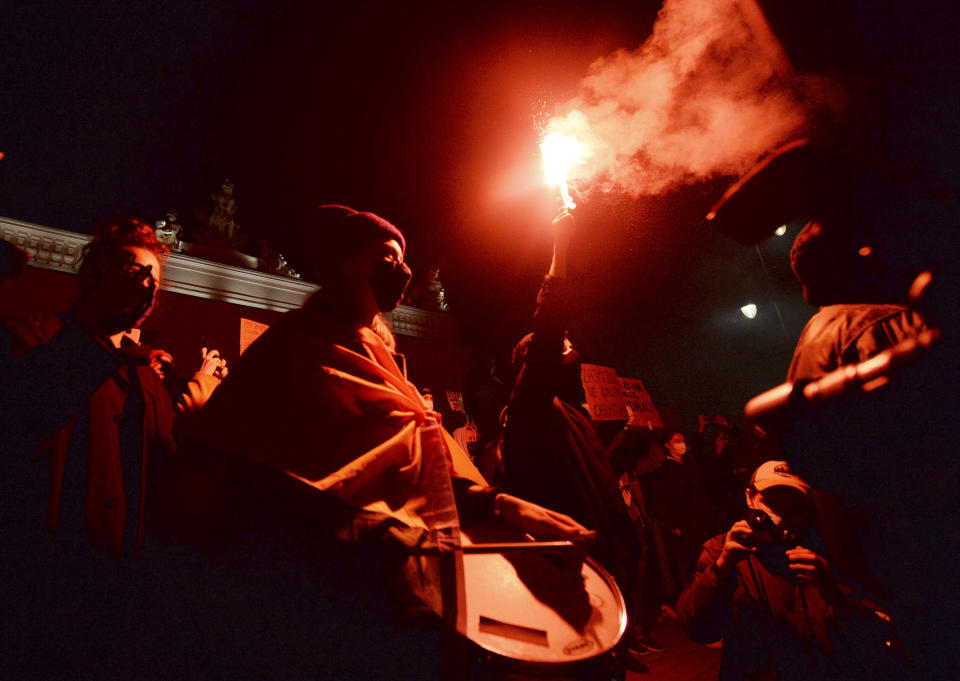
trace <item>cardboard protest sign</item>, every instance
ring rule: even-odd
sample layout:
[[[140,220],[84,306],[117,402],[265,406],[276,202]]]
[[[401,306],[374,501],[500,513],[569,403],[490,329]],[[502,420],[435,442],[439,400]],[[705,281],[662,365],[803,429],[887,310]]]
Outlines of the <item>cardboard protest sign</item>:
[[[627,412],[622,388],[615,369],[610,367],[583,363],[581,367],[581,378],[591,418],[596,421],[613,420],[627,420]]]
[[[461,392],[446,390],[446,397],[452,411],[462,413],[466,413],[465,409],[463,396]]]
[[[240,354],[243,354],[248,347],[261,335],[269,328],[269,325],[241,317],[240,322]]]
[[[620,382],[622,387],[628,418],[628,424],[636,426],[643,426],[648,425],[658,428],[664,427],[661,418],[653,403],[652,399],[639,379],[620,377]]]

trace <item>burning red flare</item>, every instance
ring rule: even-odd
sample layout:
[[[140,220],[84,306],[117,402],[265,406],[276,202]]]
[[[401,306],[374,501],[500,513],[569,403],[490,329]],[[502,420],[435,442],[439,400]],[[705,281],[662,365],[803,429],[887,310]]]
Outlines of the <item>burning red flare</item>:
[[[546,179],[548,183],[559,187],[565,210],[574,209],[576,205],[569,192],[567,177],[572,168],[579,163],[583,162],[588,155],[584,146],[575,137],[558,133],[549,133],[540,145]]]

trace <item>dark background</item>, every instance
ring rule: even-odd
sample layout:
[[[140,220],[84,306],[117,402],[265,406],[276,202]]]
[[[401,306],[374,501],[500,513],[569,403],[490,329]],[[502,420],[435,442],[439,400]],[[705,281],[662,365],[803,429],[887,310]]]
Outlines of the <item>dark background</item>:
[[[152,222],[174,207],[188,228],[212,208],[211,195],[226,176],[236,182],[237,222],[253,244],[302,229],[304,212],[317,203],[338,202],[377,212],[398,224],[408,236],[410,263],[419,274],[437,263],[453,311],[462,320],[464,344],[496,353],[506,380],[509,349],[526,331],[537,288],[551,257],[550,220],[559,208],[556,193],[541,182],[537,129],[556,104],[570,97],[592,61],[619,48],[635,49],[648,36],[660,4],[656,2],[490,2],[473,4],[376,2],[335,4],[243,1],[168,2],[4,3],[0,25],[0,151],[0,215],[85,232],[96,218],[128,213]],[[737,416],[745,399],[782,381],[796,337],[810,314],[787,267],[787,252],[798,226],[756,248],[741,246],[714,231],[702,217],[733,178],[719,178],[661,196],[634,200],[596,193],[581,200],[572,257],[571,337],[588,359],[644,380],[658,406],[679,406],[689,427],[701,409]],[[771,21],[798,67],[901,83],[907,77],[894,73],[908,53],[916,64],[944,63],[957,49],[943,40],[957,11],[939,3],[841,3],[813,2],[796,11],[770,9]],[[944,69],[904,68],[917,88],[943,86]],[[954,89],[929,98],[937,121],[957,111]],[[738,310],[747,301],[759,305],[758,318],[748,321]]]

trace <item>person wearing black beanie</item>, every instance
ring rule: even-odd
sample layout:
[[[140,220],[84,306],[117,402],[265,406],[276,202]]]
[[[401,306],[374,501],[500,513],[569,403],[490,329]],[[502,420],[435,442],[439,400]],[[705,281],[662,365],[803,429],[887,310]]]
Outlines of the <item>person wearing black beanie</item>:
[[[455,559],[448,550],[459,543],[459,522],[499,519],[535,536],[591,541],[594,536],[574,520],[489,486],[408,377],[382,314],[397,306],[410,276],[403,232],[382,217],[340,205],[322,205],[314,211],[299,249],[291,251],[291,263],[321,286],[301,309],[289,312],[251,345],[200,416],[191,439],[201,456],[184,459],[188,465],[215,457],[220,464],[174,476],[204,493],[198,500],[182,485],[173,487],[162,505],[182,521],[170,531],[179,536],[200,517],[230,518],[228,524],[210,529],[207,544],[236,553],[236,565],[252,565],[253,589],[270,591],[270,609],[236,601],[234,590],[204,595],[212,629],[229,633],[232,649],[257,651],[255,663],[282,664],[263,675],[323,678],[391,678],[397,669],[412,679],[460,677],[449,665],[460,663],[448,638],[464,615]],[[209,498],[236,500],[210,512]],[[296,579],[285,579],[284,565],[299,565]],[[264,631],[280,644],[265,652]],[[254,534],[257,550],[251,550],[245,526]],[[264,535],[275,539],[269,551],[262,549]]]

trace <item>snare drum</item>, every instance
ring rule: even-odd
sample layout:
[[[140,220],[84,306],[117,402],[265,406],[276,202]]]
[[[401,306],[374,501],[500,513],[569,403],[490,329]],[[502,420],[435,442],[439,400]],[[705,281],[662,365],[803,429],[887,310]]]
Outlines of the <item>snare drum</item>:
[[[627,625],[627,613],[625,601],[614,579],[599,563],[588,556],[581,565],[579,557],[548,549],[540,551],[519,551],[472,553],[465,551],[463,558],[466,601],[466,636],[486,652],[490,661],[505,669],[515,668],[541,676],[581,667],[610,653],[624,635]],[[489,528],[464,530],[464,546],[505,539],[503,531]]]

